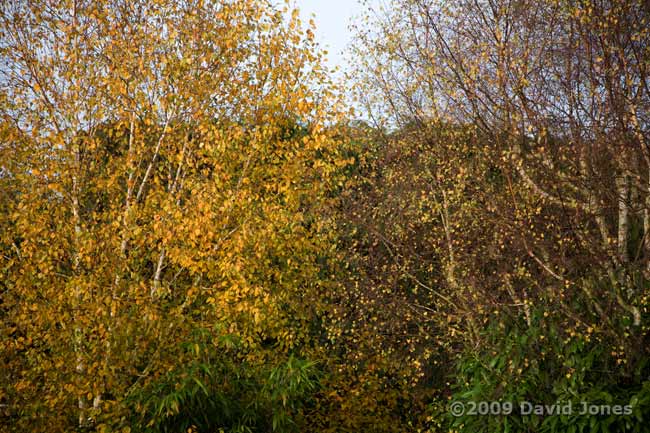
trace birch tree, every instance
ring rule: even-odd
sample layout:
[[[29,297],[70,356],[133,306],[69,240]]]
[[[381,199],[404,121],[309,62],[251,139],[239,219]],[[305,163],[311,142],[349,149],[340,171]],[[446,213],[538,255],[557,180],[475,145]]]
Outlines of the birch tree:
[[[297,12],[261,0],[227,1],[71,1],[6,1],[0,8],[0,70],[2,141],[3,234],[2,347],[8,354],[2,394],[18,430],[66,431],[73,416],[78,427],[89,427],[117,412],[124,397],[175,363],[173,350],[194,329],[222,322],[224,331],[241,337],[255,360],[265,359],[261,341],[276,340],[282,354],[306,340],[299,305],[319,283],[313,263],[322,246],[306,216],[324,202],[334,145],[323,125],[337,112],[311,29],[304,29]]]

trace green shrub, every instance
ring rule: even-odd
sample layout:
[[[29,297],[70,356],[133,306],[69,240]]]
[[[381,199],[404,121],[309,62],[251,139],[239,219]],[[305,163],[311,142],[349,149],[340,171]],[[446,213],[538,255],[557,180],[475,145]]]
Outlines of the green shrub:
[[[452,429],[466,433],[531,432],[565,433],[588,432],[650,432],[650,384],[647,360],[640,360],[632,366],[614,356],[607,341],[591,335],[574,335],[539,312],[533,314],[532,325],[514,320],[503,322],[495,319],[485,330],[483,347],[489,348],[478,352],[467,350],[459,356],[451,401],[464,403],[466,411],[462,416],[455,417],[448,411],[448,420]],[[513,402],[512,414],[505,415],[501,404],[502,415],[472,415],[467,413],[468,408],[483,401],[488,402]],[[521,405],[522,401],[537,405],[571,404],[571,414],[548,415],[522,414]],[[630,406],[630,415],[613,414],[606,408],[598,415],[582,414],[583,402],[589,405]],[[523,412],[531,411],[528,405]]]
[[[253,363],[245,360],[240,344],[232,336],[223,336],[215,340],[208,331],[195,332],[196,340],[182,344],[182,357],[173,370],[167,372],[133,392],[126,403],[131,414],[128,424],[133,432],[152,432],[178,433],[190,431],[201,432],[268,432],[272,431],[289,432],[298,430],[301,410],[318,386],[315,364],[292,355],[271,365]]]

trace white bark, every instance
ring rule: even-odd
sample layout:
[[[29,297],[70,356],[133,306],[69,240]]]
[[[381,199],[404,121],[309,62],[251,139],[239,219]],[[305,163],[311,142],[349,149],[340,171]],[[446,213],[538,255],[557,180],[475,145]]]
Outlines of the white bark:
[[[172,183],[168,190],[170,197],[176,196],[176,204],[180,206],[180,192],[182,189],[184,175],[183,170],[183,166],[187,155],[189,143],[186,139],[181,152],[181,158]],[[162,278],[162,272],[166,256],[166,250],[164,244],[161,248],[154,275],[153,284],[150,293],[151,300],[153,300],[158,296],[160,289]]]
[[[629,230],[629,195],[630,185],[628,177],[625,175],[621,175],[616,182],[617,186],[618,210],[618,237],[617,242],[619,259],[623,265],[629,262],[628,248]]]
[[[75,277],[79,275],[80,260],[81,226],[79,196],[79,182],[78,173],[80,162],[80,152],[78,144],[75,144],[73,148],[75,168],[73,168],[72,185],[72,207],[74,236],[73,253],[73,274]],[[76,311],[73,317],[74,323],[74,350],[76,354],[76,364],[75,369],[78,375],[83,378],[85,371],[82,348],[83,340],[83,330],[78,320]],[[84,396],[80,396],[77,402],[79,413],[78,423],[81,428],[88,426],[89,420],[87,414],[87,403]],[[78,285],[74,287],[74,295],[75,309],[79,310],[83,301],[83,294],[81,289]]]

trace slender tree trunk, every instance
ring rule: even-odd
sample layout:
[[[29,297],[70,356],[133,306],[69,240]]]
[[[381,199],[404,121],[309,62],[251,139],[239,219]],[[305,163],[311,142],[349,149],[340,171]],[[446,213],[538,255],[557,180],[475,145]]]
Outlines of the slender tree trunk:
[[[73,277],[79,277],[80,268],[81,225],[79,197],[79,179],[80,153],[78,144],[75,144],[73,150],[75,167],[73,168],[72,185],[72,207],[74,235],[73,250]],[[81,380],[83,380],[85,373],[85,367],[83,357],[83,329],[78,317],[83,301],[83,292],[76,281],[74,289],[74,302],[75,310],[73,318],[74,322],[74,340],[73,344],[76,357],[76,362],[75,369]],[[77,403],[79,412],[78,419],[79,428],[87,427],[89,423],[89,419],[87,415],[87,403],[85,395],[79,395]]]
[[[160,290],[162,271],[164,265],[164,261],[166,256],[166,252],[165,247],[162,247],[157,264],[154,276],[153,284],[150,295],[153,301],[158,295]]]
[[[122,226],[122,236],[120,244],[119,255],[120,259],[124,260],[128,243],[128,231],[130,223],[135,177],[134,158],[135,123],[135,113],[132,113],[129,126],[129,135],[127,168],[128,172],[127,183],[127,190],[124,205],[124,209]],[[119,266],[115,276],[112,296],[114,300],[116,297],[116,293],[120,280],[120,272],[121,268]],[[111,308],[111,316],[114,316],[114,312]]]
[[[186,157],[186,153],[188,153],[189,140],[186,140],[183,146],[181,153],[180,161],[173,179],[168,191],[171,199],[175,197],[176,205],[180,207],[180,199],[181,201],[180,193],[182,189],[184,177],[183,167]],[[154,274],[153,284],[150,293],[152,301],[159,295],[162,279],[162,272],[166,256],[166,250],[164,244],[161,249]],[[189,153],[191,156],[191,151]]]
[[[618,237],[617,242],[619,259],[623,265],[629,262],[628,248],[629,228],[629,197],[630,183],[627,175],[621,175],[616,182],[617,186],[618,210]]]
[[[644,258],[646,262],[646,272],[650,274],[650,161],[648,164],[648,179],[647,184],[648,192],[646,192],[645,201],[643,222],[644,230]]]

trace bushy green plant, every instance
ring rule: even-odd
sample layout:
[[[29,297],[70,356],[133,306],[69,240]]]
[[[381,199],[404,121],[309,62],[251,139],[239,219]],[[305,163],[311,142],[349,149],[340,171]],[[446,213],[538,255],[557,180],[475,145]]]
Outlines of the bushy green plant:
[[[455,417],[448,411],[449,426],[456,431],[469,433],[524,432],[572,433],[579,432],[650,432],[650,385],[647,362],[642,360],[630,367],[625,360],[617,359],[607,342],[595,336],[581,335],[567,331],[542,313],[537,311],[533,316],[530,326],[525,321],[509,320],[494,320],[483,332],[485,350],[477,351],[468,350],[459,356],[452,401],[464,403],[466,411],[463,415]],[[513,409],[510,415],[489,415],[468,414],[467,409],[473,404],[469,402],[512,402]],[[571,414],[548,415],[522,414],[521,402],[529,402],[535,405],[571,405]],[[598,415],[582,414],[584,403],[596,406],[629,405],[632,414],[602,413]]]
[[[291,355],[287,358],[270,365],[254,363],[243,358],[243,350],[238,341],[229,335],[216,338],[209,332],[202,330],[195,332],[195,340],[182,344],[182,356],[175,369],[164,373],[144,386],[138,388],[127,401],[131,417],[128,424],[133,432],[159,432],[178,433],[190,431],[199,432],[232,432],[243,433],[279,431],[286,432],[298,430],[301,410],[318,386],[314,363]]]

